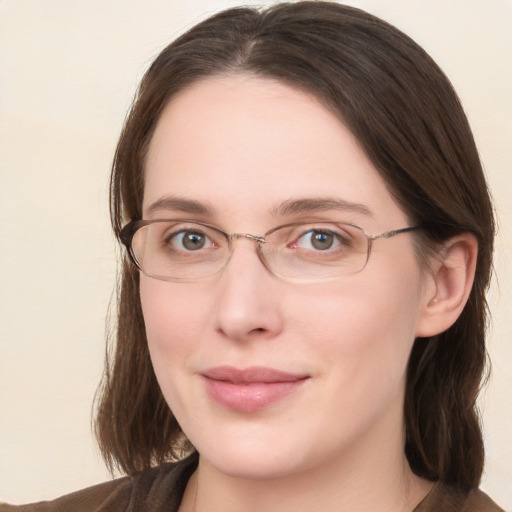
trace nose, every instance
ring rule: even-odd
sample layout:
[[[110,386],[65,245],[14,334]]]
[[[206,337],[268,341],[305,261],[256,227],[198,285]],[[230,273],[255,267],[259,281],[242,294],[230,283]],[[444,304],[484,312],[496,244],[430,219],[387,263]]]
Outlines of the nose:
[[[268,339],[277,336],[282,330],[282,317],[280,299],[280,289],[284,285],[268,271],[260,260],[255,249],[254,240],[242,238],[236,241],[236,247],[227,266],[219,276],[218,291],[216,306],[216,330],[226,337],[236,341],[242,341],[254,338]]]

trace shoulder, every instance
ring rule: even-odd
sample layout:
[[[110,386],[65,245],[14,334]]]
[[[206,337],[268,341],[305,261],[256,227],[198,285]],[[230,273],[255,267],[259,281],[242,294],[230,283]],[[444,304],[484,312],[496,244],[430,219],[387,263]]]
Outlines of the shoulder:
[[[133,476],[129,476],[117,479],[87,488],[61,497],[55,500],[23,505],[16,505],[0,504],[0,512],[140,512],[149,511],[154,512],[161,511],[172,512],[177,510],[188,479],[195,469],[197,462],[193,456],[177,463],[170,463],[146,470]]]
[[[468,495],[464,503],[464,507],[462,508],[462,512],[506,512],[502,508],[497,505],[487,494],[478,489],[473,489]]]
[[[76,512],[117,511],[123,511],[127,509],[133,486],[131,477],[125,477],[97,485],[66,495],[54,500],[16,506],[5,504],[0,504],[0,512],[57,512],[72,511]]]
[[[438,482],[432,490],[416,508],[413,512],[432,512],[441,510],[444,512],[504,512],[504,510],[495,503],[489,496],[479,489],[473,489],[466,493],[461,492],[445,484]]]

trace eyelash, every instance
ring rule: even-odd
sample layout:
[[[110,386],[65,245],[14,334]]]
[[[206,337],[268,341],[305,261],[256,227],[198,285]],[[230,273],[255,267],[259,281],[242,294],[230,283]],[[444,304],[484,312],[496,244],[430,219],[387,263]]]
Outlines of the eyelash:
[[[295,226],[291,225],[288,231],[285,225],[282,229],[283,242],[277,244],[285,248],[307,251],[314,253],[332,253],[352,246],[352,238],[350,234],[341,230],[334,230],[331,226],[327,227],[321,223],[315,224]],[[160,236],[162,246],[170,251],[178,251],[190,253],[221,247],[223,242],[219,244],[213,236],[215,232],[211,229],[196,226],[175,224]],[[203,244],[197,247],[187,246],[187,237],[190,236],[189,242],[194,243],[193,238],[194,234],[203,240]],[[315,246],[315,236],[323,236],[327,236],[327,240],[316,239],[320,245],[327,241],[327,247]]]
[[[305,242],[314,246],[314,237],[319,235],[323,236],[332,237],[331,243],[328,247],[321,249],[317,247],[309,248],[303,248],[307,250],[313,250],[313,252],[331,252],[337,248],[350,246],[350,237],[344,236],[340,233],[332,230],[313,227],[300,234],[291,245],[296,247],[300,247],[300,242],[304,237],[308,237]]]
[[[207,244],[211,247],[215,247],[216,245],[206,233],[194,228],[190,229],[182,228],[177,231],[165,234],[163,238],[163,245],[169,248],[169,250],[178,250],[186,252],[195,252],[194,250],[188,249],[184,246],[184,240],[187,235],[196,235],[205,239],[205,245]],[[205,248],[201,247],[197,250]],[[176,245],[179,244],[179,247]]]

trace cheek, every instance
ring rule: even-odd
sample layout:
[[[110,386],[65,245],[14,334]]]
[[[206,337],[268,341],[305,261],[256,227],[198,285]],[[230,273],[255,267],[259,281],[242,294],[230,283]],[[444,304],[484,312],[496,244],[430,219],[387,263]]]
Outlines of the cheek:
[[[140,294],[148,344],[152,362],[160,384],[165,385],[161,380],[175,367],[185,367],[189,355],[198,343],[200,338],[198,334],[206,329],[206,321],[209,316],[205,304],[200,302],[206,295],[197,292],[195,285],[186,285],[155,280],[141,275],[140,284]]]
[[[341,281],[336,287],[332,287],[329,291],[311,289],[302,297],[297,298],[295,313],[296,332],[308,333],[311,347],[322,360],[329,362],[331,369],[337,373],[337,379],[346,384],[364,386],[387,382],[398,384],[402,380],[415,337],[415,328],[421,305],[421,291],[417,276],[412,271],[406,279],[398,279],[391,275],[387,278],[373,279],[370,273]]]
[[[141,275],[140,282],[140,293],[141,303],[149,344],[169,343],[173,338],[186,336],[202,326],[207,317],[205,304],[200,301],[206,296],[196,290],[196,285],[175,283],[160,281]]]
[[[190,390],[189,383],[190,376],[193,372],[193,358],[200,344],[200,333],[205,331],[205,322],[208,317],[205,305],[200,303],[206,294],[198,293],[195,286],[160,281],[141,275],[140,284],[140,294],[149,351],[156,378],[166,401],[177,417],[190,417],[195,418],[198,413],[191,404],[190,396],[182,390]]]

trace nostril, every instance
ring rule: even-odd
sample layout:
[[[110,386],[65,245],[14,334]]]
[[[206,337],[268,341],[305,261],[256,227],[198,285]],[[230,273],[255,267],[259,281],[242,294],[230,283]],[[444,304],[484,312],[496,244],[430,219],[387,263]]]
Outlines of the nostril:
[[[263,335],[268,332],[267,329],[266,329],[262,327],[258,327],[260,328],[255,328],[251,330],[250,331],[248,334],[250,336],[256,336]]]

